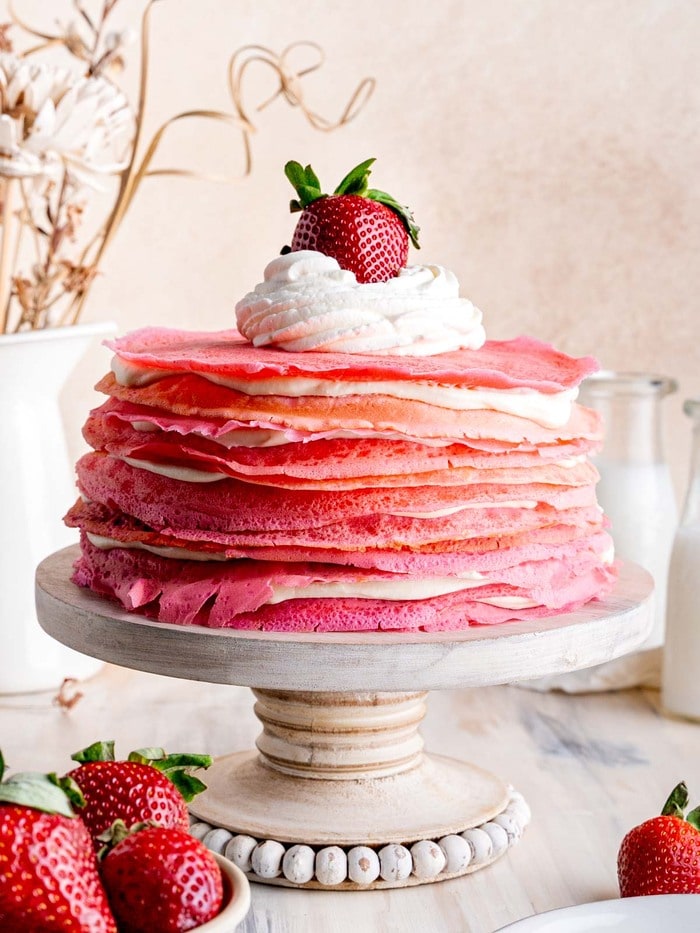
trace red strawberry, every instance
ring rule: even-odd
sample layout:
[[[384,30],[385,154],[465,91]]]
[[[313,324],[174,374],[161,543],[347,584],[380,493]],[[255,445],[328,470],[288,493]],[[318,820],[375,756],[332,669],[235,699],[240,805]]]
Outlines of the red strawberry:
[[[151,821],[163,826],[188,829],[189,822],[186,804],[205,788],[204,783],[189,773],[188,768],[207,767],[211,764],[210,756],[184,754],[168,755],[161,749],[143,749],[130,753],[127,761],[114,761],[114,742],[97,742],[71,757],[81,765],[68,774],[80,788],[85,798],[85,806],[80,814],[93,838],[96,851],[101,847],[96,838],[120,818],[129,826],[146,821]]]
[[[80,803],[79,791],[52,775],[19,773],[0,784],[0,929],[5,933],[50,933],[54,931],[86,933],[116,933],[117,928],[98,874],[97,864],[90,837],[81,819],[74,814],[69,800]],[[0,754],[0,778],[5,770]]]
[[[292,212],[302,211],[293,236],[291,251],[314,250],[335,258],[341,267],[354,273],[359,283],[386,281],[397,275],[407,262],[409,238],[415,247],[419,249],[417,228],[409,211],[388,194],[368,187],[368,180],[374,159],[368,159],[353,169],[341,182],[331,196],[322,193],[319,180],[311,167],[292,161],[286,164],[285,173],[300,197],[289,204]]]
[[[101,872],[104,885],[121,933],[180,933],[198,926],[213,918],[220,910],[223,897],[221,872],[211,852],[198,840],[185,831],[148,826],[129,832],[118,822],[113,828],[115,845],[101,860]]]
[[[622,841],[618,856],[618,879],[622,897],[645,895],[684,893],[700,894],[700,806],[684,817],[684,813],[688,800],[686,784],[680,783],[672,792],[662,811],[662,815],[648,820],[631,830]]]

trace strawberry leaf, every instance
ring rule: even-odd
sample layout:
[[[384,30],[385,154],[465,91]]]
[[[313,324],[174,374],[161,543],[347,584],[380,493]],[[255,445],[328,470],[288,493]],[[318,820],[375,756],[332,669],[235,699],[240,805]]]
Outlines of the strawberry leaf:
[[[98,861],[102,861],[118,844],[133,833],[150,824],[146,823],[141,823],[135,824],[129,828],[123,819],[118,819],[113,822],[111,826],[96,837],[99,842],[104,843],[97,853]]]
[[[161,749],[151,749],[138,749],[130,753],[128,759],[130,761],[147,764],[161,772],[172,782],[187,803],[191,802],[195,797],[206,789],[206,785],[198,778],[189,773],[190,769],[197,768],[207,769],[212,763],[212,757],[205,754],[177,753],[168,755]]]
[[[1,751],[0,752],[0,780],[1,782],[5,771],[5,763],[4,758]]]
[[[370,173],[370,167],[377,159],[371,158],[353,168],[343,179],[334,191],[334,195],[353,195],[366,196],[368,188],[368,181]]]
[[[305,180],[306,185],[319,191],[321,190],[320,182],[316,174],[310,165],[308,165],[304,168]]]
[[[187,803],[191,802],[194,798],[206,789],[206,784],[193,775],[184,770],[179,770],[166,773]]]
[[[700,806],[694,809],[688,813],[686,817],[686,821],[692,825],[696,830],[700,831]]]
[[[327,197],[327,195],[323,194],[318,189],[308,185],[303,184],[296,189],[299,196],[299,201],[300,209],[302,210],[314,201]],[[295,212],[291,205],[297,202],[290,201],[290,211]]]
[[[675,816],[683,819],[685,809],[687,806],[689,797],[687,787],[685,782],[680,782],[673,790],[667,800],[661,812],[661,816]]]
[[[59,814],[71,818],[75,816],[69,797],[59,781],[55,774],[49,775],[31,772],[22,772],[11,776],[0,785],[0,801],[39,810],[43,812]]]
[[[127,760],[144,764],[150,764],[154,765],[156,761],[162,760],[166,758],[166,753],[163,748],[155,747],[148,747],[135,750],[129,753]]]
[[[295,161],[286,162],[284,170],[286,176],[298,194],[299,198],[290,202],[290,210],[295,211],[302,210],[314,201],[323,196],[318,178],[309,164],[305,167]]]
[[[128,760],[150,765],[166,774],[172,770],[179,770],[189,768],[208,768],[212,762],[211,756],[205,754],[187,753],[177,753],[166,755],[163,749],[155,749],[151,748],[135,750],[129,754]]]
[[[54,772],[48,775],[51,781],[64,792],[73,807],[78,807],[82,808],[87,804],[81,788],[71,776],[67,775],[59,778]]]
[[[88,762],[103,761],[115,761],[114,740],[109,741],[98,741],[87,747],[73,754],[70,759],[82,764]]]

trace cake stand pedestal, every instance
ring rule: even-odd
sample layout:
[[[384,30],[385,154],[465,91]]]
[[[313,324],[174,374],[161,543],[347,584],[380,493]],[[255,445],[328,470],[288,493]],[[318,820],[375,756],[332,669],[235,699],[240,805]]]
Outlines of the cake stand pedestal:
[[[530,816],[524,798],[499,778],[471,763],[424,753],[419,727],[425,713],[426,690],[505,683],[585,667],[618,657],[642,643],[651,625],[652,578],[636,565],[624,565],[614,593],[575,612],[544,620],[475,627],[455,633],[266,633],[163,624],[120,610],[116,605],[70,583],[71,566],[78,552],[75,546],[53,554],[37,568],[37,612],[43,629],[62,643],[108,662],[168,676],[253,687],[255,712],[262,725],[256,752],[241,752],[217,759],[206,774],[207,791],[193,803],[194,829],[213,849],[224,850],[256,881],[305,888],[361,889],[419,884],[464,875],[491,863],[519,838]]]

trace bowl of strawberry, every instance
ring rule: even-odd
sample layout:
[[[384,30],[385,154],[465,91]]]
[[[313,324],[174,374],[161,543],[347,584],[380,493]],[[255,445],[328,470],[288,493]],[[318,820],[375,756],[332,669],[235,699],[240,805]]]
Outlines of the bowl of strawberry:
[[[227,933],[234,930],[248,911],[251,894],[246,876],[226,858],[213,853],[189,833],[187,801],[206,787],[191,771],[209,766],[208,755],[166,755],[162,749],[141,749],[122,761],[115,761],[113,743],[98,742],[73,756],[79,765],[65,776],[21,772],[5,777],[5,763],[0,753],[0,928],[5,933],[26,933],[30,930],[99,933],[183,933],[191,930],[203,933]]]

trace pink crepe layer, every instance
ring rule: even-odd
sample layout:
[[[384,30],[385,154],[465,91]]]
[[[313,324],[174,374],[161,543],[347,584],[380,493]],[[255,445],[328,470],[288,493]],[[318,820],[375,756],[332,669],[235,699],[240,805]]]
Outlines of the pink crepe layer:
[[[290,397],[266,395],[250,395],[215,384],[197,375],[185,374],[165,377],[143,386],[129,387],[119,384],[112,373],[106,376],[96,385],[97,390],[120,400],[183,416],[206,420],[218,419],[254,427],[270,426],[313,434],[334,431],[368,431],[378,433],[398,433],[410,438],[468,440],[472,447],[477,440],[527,446],[553,445],[578,439],[599,442],[601,437],[601,419],[596,412],[578,405],[573,406],[569,422],[560,428],[547,428],[526,419],[490,410],[462,412],[420,402],[379,395],[327,397],[319,396]]]
[[[393,476],[404,477],[463,467],[490,469],[498,467],[515,468],[538,466],[553,458],[552,451],[543,459],[537,450],[510,450],[503,452],[476,450],[462,443],[444,446],[421,444],[414,441],[377,438],[347,438],[325,439],[267,447],[225,446],[200,433],[181,433],[178,429],[161,430],[155,420],[127,412],[125,417],[113,407],[122,403],[111,401],[91,413],[82,431],[86,440],[95,450],[104,450],[118,457],[130,457],[159,464],[182,465],[208,471],[275,484],[280,479],[309,479],[326,483],[330,480]],[[580,445],[559,445],[558,456],[562,459],[587,453],[594,445],[584,442]],[[131,426],[145,422],[154,427],[146,431]]]
[[[141,545],[195,552],[202,558],[243,558],[264,561],[291,562],[311,562],[318,561],[369,570],[378,569],[394,573],[444,576],[471,570],[485,571],[553,558],[570,560],[575,564],[583,554],[596,557],[612,550],[612,540],[606,530],[606,522],[598,515],[594,522],[574,526],[559,523],[516,533],[400,548],[382,549],[373,546],[355,550],[330,547],[230,545],[201,536],[194,540],[185,538],[168,531],[156,530],[125,514],[94,502],[86,503],[79,499],[66,516],[67,524],[88,533],[128,545]]]
[[[469,503],[469,488],[415,487],[330,492],[320,495],[308,490],[282,491],[273,487],[251,486],[228,478],[212,484],[186,483],[132,466],[102,453],[86,454],[77,465],[80,489],[88,500],[109,505],[155,529],[192,540],[215,540],[223,544],[334,546],[355,550],[371,541],[374,546],[402,546],[511,533],[558,523],[577,525],[603,521],[594,496],[591,475],[585,476],[586,463],[560,470],[564,477],[549,466],[549,484],[542,482],[542,494],[529,483],[520,488],[504,484],[493,501],[494,486],[483,476],[481,488],[477,482],[477,507],[435,517],[417,517],[413,514],[459,507]],[[528,492],[535,494],[536,508],[499,505],[506,497],[529,500]],[[569,486],[557,488],[563,477],[570,480]]]
[[[106,344],[122,359],[139,366],[160,371],[212,374],[254,381],[278,377],[311,376],[333,380],[366,381],[389,380],[427,381],[447,385],[500,388],[532,388],[542,392],[557,392],[575,386],[599,367],[592,357],[574,358],[528,336],[508,341],[487,341],[478,351],[464,350],[434,356],[405,358],[388,356],[317,352],[293,353],[270,348],[255,348],[235,331],[197,332],[152,327],[138,330]]]
[[[118,422],[129,424],[137,422],[148,423],[153,431],[184,436],[215,439],[240,432],[248,434],[252,431],[277,434],[289,444],[301,443],[302,449],[318,441],[337,441],[342,439],[351,443],[362,441],[361,449],[373,450],[377,441],[395,445],[398,450],[406,449],[404,445],[418,443],[422,452],[427,446],[448,447],[467,447],[474,453],[507,453],[511,455],[534,453],[544,459],[557,459],[593,453],[599,449],[602,437],[597,412],[577,407],[563,437],[553,431],[539,437],[536,444],[522,437],[522,419],[513,419],[513,436],[519,436],[520,440],[500,440],[488,437],[432,438],[417,438],[412,435],[395,431],[390,438],[383,437],[371,426],[355,431],[355,438],[344,437],[345,430],[338,427],[316,432],[305,431],[269,422],[255,422],[177,414],[169,411],[109,398],[103,405],[92,411],[85,427],[86,431],[95,432],[96,444],[87,437],[92,446],[99,446],[102,431],[107,436],[116,431]],[[476,423],[474,434],[482,431]],[[579,437],[572,433],[576,430],[583,432]]]
[[[459,629],[475,624],[490,624],[515,619],[537,618],[574,609],[611,588],[615,573],[596,563],[580,564],[575,574],[565,563],[554,560],[541,562],[535,575],[536,583],[525,587],[520,581],[489,583],[474,589],[421,600],[390,600],[347,598],[297,598],[274,604],[268,603],[274,585],[300,589],[312,582],[353,582],[370,579],[387,579],[387,575],[361,573],[315,564],[287,564],[237,561],[230,565],[179,561],[129,549],[99,550],[83,539],[82,555],[76,563],[73,580],[78,584],[119,600],[127,610],[140,610],[163,622],[278,631],[442,630]],[[514,610],[487,605],[478,600],[517,595],[540,603],[533,608]]]

